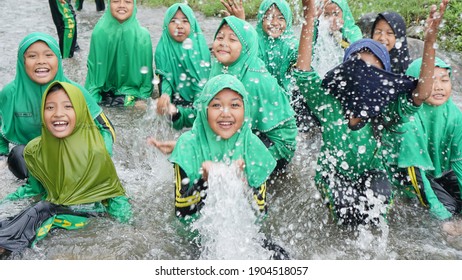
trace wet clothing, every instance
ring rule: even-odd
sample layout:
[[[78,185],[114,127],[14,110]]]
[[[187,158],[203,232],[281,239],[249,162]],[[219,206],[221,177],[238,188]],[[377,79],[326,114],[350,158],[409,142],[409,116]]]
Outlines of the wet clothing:
[[[152,96],[153,88],[153,76],[152,63],[153,65],[152,44],[150,34],[148,30],[140,25],[136,17],[137,11],[135,0],[133,13],[131,17],[121,24],[120,22],[112,16],[110,9],[107,9],[103,15],[98,21],[93,30],[91,38],[89,55],[87,61],[87,73],[85,87],[96,102],[111,106],[133,106],[138,99],[146,99]],[[120,99],[119,96],[123,96],[123,105]]]
[[[190,113],[195,116],[195,111],[192,107],[193,102],[201,92],[205,83],[209,77],[210,73],[210,51],[208,47],[207,42],[192,9],[186,4],[177,3],[169,7],[166,12],[164,17],[162,34],[155,50],[155,63],[156,67],[155,74],[159,75],[160,79],[159,90],[160,94],[169,94],[172,104],[175,104],[180,114],[173,122],[173,128],[180,130],[184,127],[192,127],[194,119],[189,117]],[[168,31],[168,27],[170,22],[179,9],[184,13],[190,24],[190,35],[182,42],[178,42],[173,39]]]
[[[360,197],[372,191],[374,199],[364,201],[368,208],[375,207],[386,207],[391,201],[393,193],[383,176],[385,169],[384,163],[391,145],[395,143],[395,135],[393,131],[417,111],[419,107],[413,105],[410,93],[401,93],[395,101],[391,102],[383,109],[380,117],[365,123],[363,127],[356,130],[350,130],[341,102],[321,86],[321,79],[316,72],[295,71],[294,74],[300,89],[312,110],[321,122],[322,128],[322,143],[321,150],[318,156],[318,168],[315,178],[316,184],[325,198],[329,198],[331,210],[338,219],[343,218],[337,216],[345,206],[336,200],[349,203],[351,209],[355,209],[356,203]],[[347,219],[342,219],[342,223],[355,224],[369,221],[367,216],[360,216],[353,214]],[[353,199],[343,200],[341,194],[347,192]],[[372,189],[367,181],[377,182],[378,188]],[[367,186],[366,191],[363,186]],[[377,203],[378,198],[381,202]],[[339,199],[335,199],[339,195]]]
[[[212,62],[211,77],[225,73],[230,74],[238,78],[244,85],[249,94],[252,124],[252,128],[257,135],[264,134],[274,143],[269,149],[275,159],[290,162],[294,154],[296,147],[297,128],[293,110],[289,102],[290,97],[283,88],[279,86],[276,79],[268,72],[263,62],[258,56],[258,38],[255,29],[247,22],[233,16],[230,16],[223,19],[218,30],[224,24],[228,24],[238,37],[242,45],[242,50],[239,58],[229,66],[224,65],[214,58],[212,58]]]
[[[49,0],[49,4],[53,20],[56,27],[59,40],[59,45],[62,56],[62,58],[72,58],[74,55],[74,51],[78,50],[77,39],[77,22],[75,12],[70,0],[66,0],[66,3],[62,3],[58,0]]]
[[[111,123],[97,104],[83,87],[68,79],[64,74],[59,47],[56,41],[52,36],[42,33],[37,32],[27,35],[21,42],[18,49],[17,63],[15,79],[4,87],[0,92],[0,155],[9,155],[9,144],[18,145],[24,145],[41,134],[41,122],[40,111],[41,97],[43,92],[50,83],[42,85],[36,83],[30,79],[26,72],[24,54],[29,47],[38,40],[46,43],[58,58],[58,69],[54,80],[69,82],[80,88],[84,94],[87,105],[93,119],[104,139],[108,152],[112,155],[112,146],[115,139],[115,131]],[[20,170],[25,167],[23,160],[14,153],[9,156],[17,166],[14,168]]]
[[[390,56],[391,68],[392,72],[398,74],[404,74],[409,65],[411,61],[408,46],[406,32],[406,24],[404,20],[398,13],[392,12],[384,12],[378,14],[372,26],[371,37],[372,38],[374,34],[376,24],[381,20],[385,20],[390,26],[394,32],[396,40],[396,42],[392,49],[389,52]]]
[[[460,212],[460,205],[462,185],[462,136],[462,113],[450,97],[444,104],[437,106],[423,103],[414,118],[403,126],[399,131],[400,137],[389,161],[391,165],[396,166],[401,173],[403,169],[409,173],[408,169],[413,168],[420,178],[417,185],[423,190],[422,195],[426,197],[427,203],[423,203],[430,207],[430,212],[440,219],[447,219]],[[419,77],[422,59],[420,58],[410,64],[406,74],[416,77]],[[451,73],[451,67],[439,58],[435,58],[435,66],[446,69]],[[410,185],[405,183],[404,188]]]
[[[208,161],[224,163],[230,165],[241,158],[245,163],[244,171],[245,179],[250,187],[258,189],[264,184],[276,165],[274,158],[257,136],[253,134],[249,126],[251,109],[248,102],[248,94],[244,86],[238,79],[231,75],[222,74],[210,79],[205,86],[203,92],[194,104],[197,109],[197,117],[191,130],[186,132],[180,136],[169,160],[175,164],[177,208],[181,202],[200,205],[201,199],[199,194],[204,188],[200,181],[202,176],[200,172],[203,162]],[[230,89],[241,95],[244,105],[244,122],[240,130],[228,139],[222,139],[217,136],[210,127],[207,118],[207,107],[214,96],[226,88]],[[185,176],[189,179],[185,186],[181,185]],[[184,196],[193,198],[185,200]]]
[[[37,195],[42,194],[42,199],[47,202],[41,202],[24,211],[8,222],[0,222],[0,247],[13,251],[18,251],[32,244],[34,233],[43,238],[51,227],[61,224],[59,214],[70,214],[71,216],[67,218],[72,224],[79,224],[83,226],[86,220],[81,220],[79,212],[107,212],[123,223],[130,219],[132,214],[130,205],[117,175],[115,167],[107,151],[102,137],[89,112],[83,94],[79,88],[69,83],[61,82],[54,82],[45,90],[41,105],[41,114],[43,118],[47,93],[53,85],[60,84],[68,95],[75,112],[75,127],[72,133],[64,138],[56,138],[48,130],[42,120],[42,131],[41,135],[28,143],[24,150],[24,158],[31,177],[40,183],[22,193],[27,197],[33,192]],[[49,225],[42,230],[37,229],[44,221]],[[77,214],[68,210],[76,209]],[[72,223],[77,219],[80,223]],[[107,206],[103,205],[103,201]]]
[[[205,204],[208,186],[202,178],[191,184],[182,184],[183,180],[188,177],[178,164],[174,164],[175,180],[175,212],[177,217],[180,218],[197,217],[200,211]],[[258,206],[260,212],[265,213],[267,212],[266,195],[266,181],[259,188],[252,188],[254,192],[254,199]]]
[[[313,127],[318,126],[319,122],[306,104],[303,96],[298,90],[294,88],[292,81],[292,69],[296,62],[298,55],[298,51],[299,39],[293,34],[292,23],[293,19],[290,5],[284,0],[264,0],[260,5],[257,20],[256,30],[259,38],[259,52],[258,56],[264,61],[266,68],[270,74],[278,80],[278,84],[290,93],[292,106],[295,112],[296,121],[299,131],[307,132]],[[268,35],[263,29],[263,23],[265,14],[274,4],[284,17],[286,22],[286,29],[278,38],[274,38]]]

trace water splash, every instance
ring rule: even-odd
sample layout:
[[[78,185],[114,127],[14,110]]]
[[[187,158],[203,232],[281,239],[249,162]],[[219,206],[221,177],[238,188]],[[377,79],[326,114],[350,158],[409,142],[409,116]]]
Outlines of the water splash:
[[[206,206],[201,210],[201,217],[191,226],[200,233],[200,241],[203,249],[200,259],[226,260],[237,259],[241,260],[246,259],[269,259],[271,253],[262,247],[263,234],[259,232],[260,227],[256,222],[256,211],[252,205],[253,201],[252,196],[253,192],[243,181],[238,174],[237,167],[233,165],[227,166],[223,164],[216,164],[211,168],[208,179],[209,187],[207,194]]]

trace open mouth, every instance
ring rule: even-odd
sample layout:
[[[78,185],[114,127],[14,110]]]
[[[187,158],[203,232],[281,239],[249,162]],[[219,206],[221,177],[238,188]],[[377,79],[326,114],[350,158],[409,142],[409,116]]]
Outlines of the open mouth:
[[[54,121],[56,122],[52,122],[53,128],[54,128],[58,131],[62,131],[66,129],[68,125],[68,122],[64,121]]]
[[[222,121],[218,122],[218,124],[221,128],[226,129],[227,129],[231,128],[234,124],[234,122],[228,121]]]
[[[39,68],[35,70],[36,75],[40,77],[43,77],[48,75],[50,71],[49,69],[45,68]]]

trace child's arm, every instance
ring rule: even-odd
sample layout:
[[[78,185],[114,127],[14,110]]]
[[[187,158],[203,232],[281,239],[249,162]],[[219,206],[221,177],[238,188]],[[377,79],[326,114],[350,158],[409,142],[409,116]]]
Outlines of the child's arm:
[[[315,10],[314,0],[302,0],[304,18],[304,22],[301,30],[299,46],[297,62],[297,69],[303,71],[311,71],[312,53],[312,45],[314,32]]]
[[[432,91],[435,60],[435,50],[434,45],[436,41],[437,37],[438,29],[444,14],[446,8],[450,0],[442,0],[442,1],[439,7],[439,11],[438,13],[436,5],[432,5],[429,16],[426,22],[426,25],[424,47],[422,59],[422,64],[418,84],[416,88],[413,93],[413,100],[415,105],[420,106],[430,95]]]
[[[207,196],[201,195],[201,191],[206,190],[207,186],[202,178],[195,182],[188,182],[187,184],[183,184],[183,179],[187,178],[186,174],[181,168],[178,164],[174,164],[175,180],[175,211],[177,216],[180,217],[191,216],[197,213],[197,212],[204,202],[202,200]]]

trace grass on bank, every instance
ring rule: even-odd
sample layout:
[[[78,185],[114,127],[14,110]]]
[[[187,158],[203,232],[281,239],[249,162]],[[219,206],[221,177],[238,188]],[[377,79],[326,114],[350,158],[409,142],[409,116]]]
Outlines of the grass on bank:
[[[371,12],[394,11],[402,15],[408,26],[415,26],[422,25],[428,15],[431,4],[439,4],[441,0],[377,0],[373,1],[369,0],[349,0],[349,4],[356,21],[363,15]],[[449,7],[446,12],[444,23],[440,32],[440,43],[441,48],[451,51],[462,52],[462,1],[458,0],[451,0]],[[217,16],[224,7],[219,0],[191,0],[187,3],[195,10],[203,13],[207,16]],[[243,0],[247,18],[252,18],[256,17],[261,0]],[[139,0],[138,3],[156,7],[163,6],[167,7],[175,3],[185,1],[165,0]],[[298,0],[287,0],[293,8],[294,13],[300,15],[301,11],[300,6],[302,1]],[[295,15],[294,18],[299,18]]]

